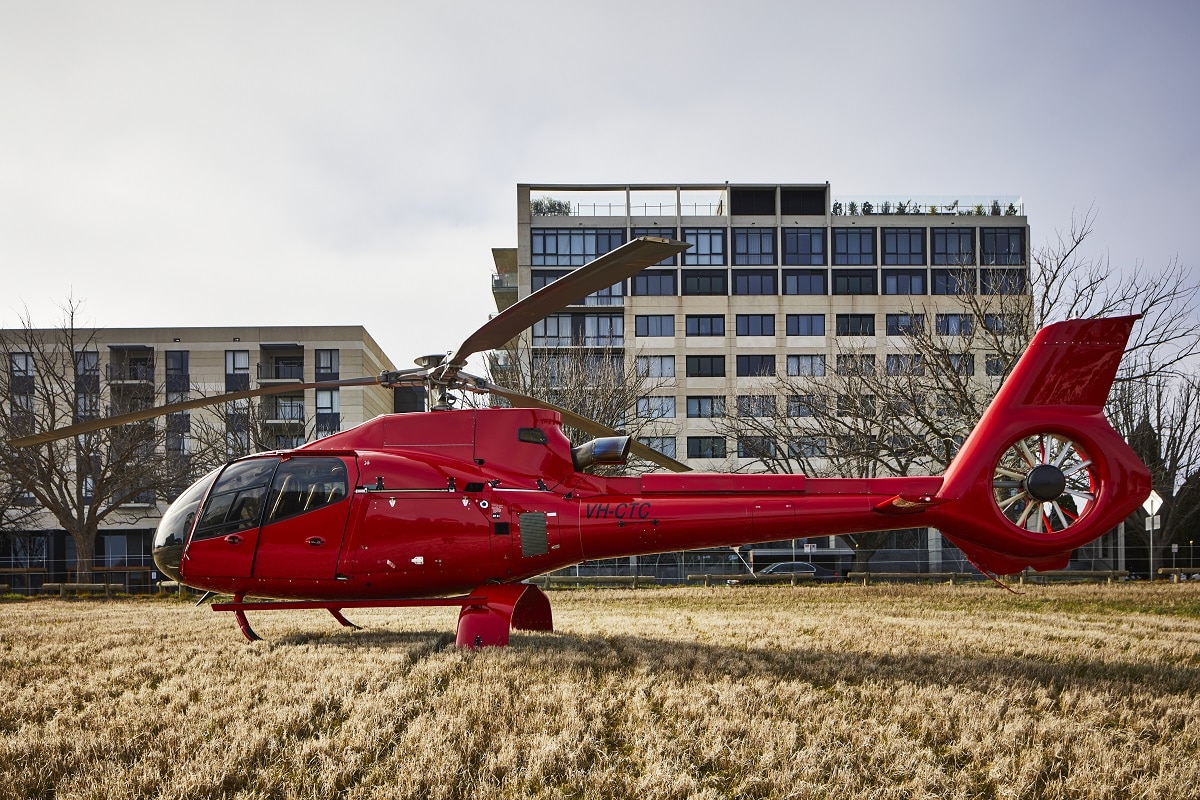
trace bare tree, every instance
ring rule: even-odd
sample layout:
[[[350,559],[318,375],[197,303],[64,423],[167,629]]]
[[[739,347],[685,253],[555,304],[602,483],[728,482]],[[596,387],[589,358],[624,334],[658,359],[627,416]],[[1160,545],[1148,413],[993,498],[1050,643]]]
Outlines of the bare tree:
[[[156,499],[187,483],[188,463],[166,457],[165,430],[151,422],[135,423],[18,450],[6,441],[40,430],[46,430],[108,414],[115,415],[153,406],[156,392],[137,358],[114,357],[103,365],[97,330],[80,325],[81,302],[68,299],[60,326],[53,329],[37,329],[26,314],[19,329],[0,332],[4,368],[0,375],[0,438],[0,469],[27,499],[32,496],[40,512],[50,515],[74,540],[78,579],[87,580],[94,565],[96,539],[102,525],[112,520],[132,521],[153,515]]]
[[[865,341],[861,336],[838,337],[836,349],[826,354],[788,355],[788,370],[769,383],[763,397],[739,399],[718,423],[722,433],[739,439],[741,455],[754,458],[745,468],[816,475],[896,475],[943,472],[1038,329],[1063,318],[1140,314],[1117,383],[1123,406],[1114,416],[1114,425],[1128,436],[1138,429],[1155,431],[1162,448],[1146,457],[1163,461],[1156,484],[1165,498],[1200,480],[1194,455],[1179,448],[1200,439],[1195,413],[1186,413],[1197,383],[1185,373],[1200,349],[1196,280],[1174,261],[1158,272],[1141,269],[1129,276],[1114,275],[1107,258],[1088,258],[1082,248],[1092,232],[1094,213],[1088,213],[1055,241],[1031,253],[1028,273],[1023,265],[974,265],[973,255],[958,267],[949,267],[939,296],[912,295],[908,307],[883,319],[892,349],[840,344]],[[882,540],[875,534],[856,536],[860,563]],[[1191,512],[1176,523],[1187,525]]]
[[[1117,385],[1108,406],[1109,414],[1121,431],[1127,431],[1130,444],[1150,470],[1154,489],[1164,499],[1160,511],[1161,527],[1154,536],[1155,564],[1165,565],[1165,555],[1172,545],[1188,545],[1200,535],[1200,377],[1193,375],[1163,376],[1141,380],[1129,380]],[[1125,535],[1149,551],[1149,536],[1141,524],[1142,512],[1137,512],[1127,527]]]

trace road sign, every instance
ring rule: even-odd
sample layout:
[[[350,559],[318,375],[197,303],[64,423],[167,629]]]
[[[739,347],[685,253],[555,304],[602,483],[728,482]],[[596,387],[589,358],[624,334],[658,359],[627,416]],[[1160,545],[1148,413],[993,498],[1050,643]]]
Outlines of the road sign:
[[[816,543],[804,543],[804,551],[807,553],[815,552],[817,548]]]
[[[1161,497],[1156,491],[1152,490],[1147,499],[1143,504],[1143,507],[1149,516],[1156,516],[1162,505],[1163,501]]]
[[[1147,517],[1145,521],[1145,530],[1151,532],[1161,529],[1161,517],[1156,515]]]

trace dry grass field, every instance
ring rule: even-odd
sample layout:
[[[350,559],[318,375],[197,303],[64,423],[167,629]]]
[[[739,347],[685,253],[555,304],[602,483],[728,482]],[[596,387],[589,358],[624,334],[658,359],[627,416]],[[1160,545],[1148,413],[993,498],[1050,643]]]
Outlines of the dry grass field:
[[[324,612],[260,613],[250,619],[269,641],[248,644],[228,616],[174,600],[39,600],[0,602],[0,798],[784,798],[1180,798],[1200,795],[1200,584],[1031,587],[1018,596],[991,586],[871,586],[743,587],[557,591],[551,594],[558,633],[515,634],[510,648],[463,652],[453,646],[454,609],[360,611],[349,616],[367,629],[343,630]]]

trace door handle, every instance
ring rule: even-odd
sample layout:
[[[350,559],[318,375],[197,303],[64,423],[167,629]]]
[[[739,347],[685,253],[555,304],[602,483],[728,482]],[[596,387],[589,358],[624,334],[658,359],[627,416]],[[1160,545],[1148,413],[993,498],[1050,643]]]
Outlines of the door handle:
[[[312,536],[305,540],[307,544],[314,547],[318,547],[324,544],[326,542],[323,538],[316,536]]]
[[[242,542],[242,537],[235,533],[236,534],[231,534],[224,537],[225,541],[236,546]]]

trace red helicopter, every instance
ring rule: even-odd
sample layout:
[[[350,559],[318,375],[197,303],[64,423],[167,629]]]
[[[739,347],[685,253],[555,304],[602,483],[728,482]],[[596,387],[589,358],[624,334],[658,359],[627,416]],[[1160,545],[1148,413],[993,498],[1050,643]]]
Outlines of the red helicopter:
[[[431,412],[386,415],[295,449],[262,453],[232,462],[200,479],[169,506],[156,532],[152,556],[163,573],[195,588],[234,596],[212,609],[232,612],[247,639],[258,639],[245,617],[248,610],[326,609],[344,626],[346,608],[439,605],[460,606],[456,643],[469,647],[506,645],[511,629],[552,631],[550,600],[525,579],[587,560],[920,526],[936,527],[982,570],[998,574],[1065,567],[1072,550],[1104,534],[1141,504],[1151,489],[1149,472],[1108,422],[1102,410],[1136,317],[1063,321],[1039,331],[943,477],[813,478],[787,474],[701,474],[593,421],[463,372],[469,355],[502,346],[535,322],[688,247],[680,242],[643,236],[524,298],[483,325],[453,354],[420,358],[418,368],[335,382],[278,386],[180,403],[67,427],[12,442],[24,446],[232,399],[319,386],[423,384],[429,391]],[[596,465],[624,464],[631,452],[676,472],[603,478],[588,471]],[[451,390],[494,394],[515,407],[454,410]],[[599,437],[574,449],[562,429],[563,422]]]

